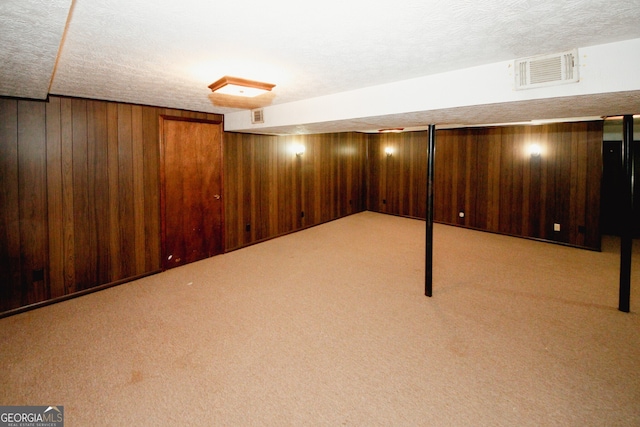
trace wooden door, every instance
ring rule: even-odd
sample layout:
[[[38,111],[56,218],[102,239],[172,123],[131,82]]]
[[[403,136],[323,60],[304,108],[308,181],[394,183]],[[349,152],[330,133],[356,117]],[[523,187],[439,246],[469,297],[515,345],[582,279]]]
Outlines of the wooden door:
[[[163,257],[163,268],[167,269],[206,258],[224,252],[223,233],[222,172],[222,132],[220,123],[196,121],[177,118],[162,117],[161,122],[162,159],[161,166],[161,197]]]

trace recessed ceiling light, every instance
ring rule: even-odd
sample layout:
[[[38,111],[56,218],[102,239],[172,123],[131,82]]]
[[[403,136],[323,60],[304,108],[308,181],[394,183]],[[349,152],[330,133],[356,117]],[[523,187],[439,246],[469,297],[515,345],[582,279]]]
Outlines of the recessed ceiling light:
[[[276,85],[272,84],[240,78],[228,76],[225,76],[208,86],[214,93],[236,96],[250,97],[254,97],[270,91]]]

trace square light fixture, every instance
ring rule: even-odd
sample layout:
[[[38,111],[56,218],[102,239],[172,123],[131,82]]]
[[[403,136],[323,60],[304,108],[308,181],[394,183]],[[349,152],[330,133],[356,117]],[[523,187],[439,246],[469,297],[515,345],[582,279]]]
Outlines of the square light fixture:
[[[208,86],[214,93],[236,96],[250,97],[254,97],[270,91],[275,85],[273,84],[261,82],[240,78],[228,76],[225,76]]]

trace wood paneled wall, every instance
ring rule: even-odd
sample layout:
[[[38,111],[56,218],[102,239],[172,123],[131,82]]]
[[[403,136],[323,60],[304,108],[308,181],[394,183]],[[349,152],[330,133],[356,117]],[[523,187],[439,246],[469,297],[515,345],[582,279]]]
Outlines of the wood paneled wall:
[[[426,196],[427,132],[408,132],[404,133],[388,133],[369,135],[369,178],[368,209],[373,211],[417,218],[426,218]],[[385,152],[386,148],[392,149],[392,153],[389,157]]]
[[[9,99],[0,99],[0,312],[72,294],[102,285],[121,281],[161,270],[160,192],[159,117],[163,115],[215,121],[223,118],[217,115],[118,103],[51,96],[49,102]],[[223,137],[223,154],[226,251],[364,210],[366,189],[366,136],[357,133],[280,137],[227,133]],[[303,144],[307,150],[301,158],[291,151],[292,144]]]
[[[0,98],[0,312],[154,272],[161,268],[159,201],[159,116],[164,115],[219,121],[218,115],[109,102],[51,96],[48,102]],[[225,250],[230,250],[367,209],[418,218],[426,217],[426,132],[378,135],[347,133],[279,137],[228,133],[223,135]],[[600,243],[598,227],[601,166],[602,123],[596,122],[538,126],[438,131],[436,154],[435,220],[443,222],[514,235],[545,239],[597,249]],[[544,147],[539,159],[523,155],[528,142],[536,141]],[[292,150],[294,144],[304,145],[307,151],[299,158]],[[390,158],[383,151],[387,145],[395,150]],[[561,224],[561,232],[553,232],[553,222]]]
[[[0,312],[81,291],[89,288],[156,271],[160,268],[159,167],[158,123],[160,115],[167,115],[220,120],[221,116],[135,105],[51,96],[48,102],[8,99],[0,99]]]
[[[272,136],[225,133],[223,142],[224,158],[224,169],[226,250],[234,249],[269,238],[365,210],[366,198],[366,136],[358,133],[347,133],[289,136]],[[305,154],[296,157],[294,150],[295,145],[305,146]]]
[[[600,249],[599,212],[602,159],[602,122],[583,122],[530,126],[512,126],[496,128],[474,128],[437,131],[434,192],[434,221],[512,235],[542,239],[595,249]],[[369,139],[371,155],[369,169],[370,177],[369,210],[421,218],[426,218],[423,201],[426,196],[426,156],[427,132],[417,132],[410,134],[370,135]],[[543,148],[540,157],[533,157],[526,152],[530,143],[537,143]],[[386,157],[383,150],[387,145],[396,150],[391,157]],[[560,231],[554,231],[554,223],[560,224]]]

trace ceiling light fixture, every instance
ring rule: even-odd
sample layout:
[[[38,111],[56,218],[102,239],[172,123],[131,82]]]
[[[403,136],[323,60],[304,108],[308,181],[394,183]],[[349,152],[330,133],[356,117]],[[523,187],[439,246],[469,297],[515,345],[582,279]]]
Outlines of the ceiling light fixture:
[[[270,91],[276,85],[272,84],[240,78],[228,76],[225,76],[208,86],[214,93],[230,95],[234,96],[253,97],[257,96]]]

